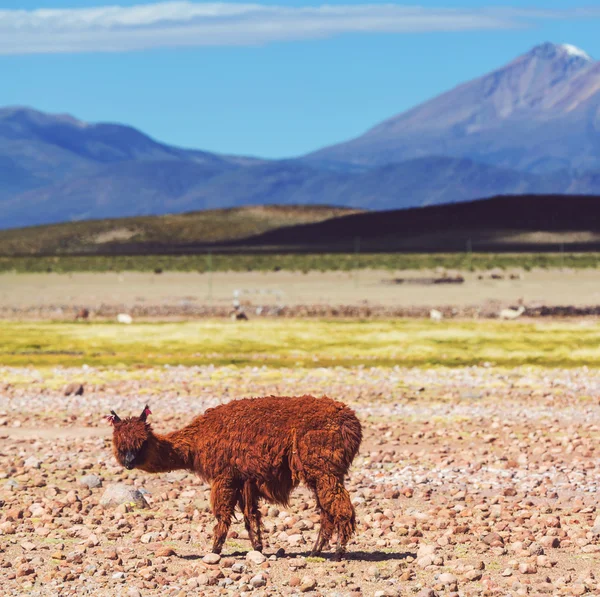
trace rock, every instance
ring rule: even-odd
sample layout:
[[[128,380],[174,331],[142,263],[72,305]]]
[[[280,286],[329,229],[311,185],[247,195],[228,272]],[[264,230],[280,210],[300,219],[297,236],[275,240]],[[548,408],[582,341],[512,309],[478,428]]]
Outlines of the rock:
[[[502,537],[497,533],[493,532],[487,534],[482,538],[483,542],[492,547],[500,546],[504,546],[504,541]]]
[[[170,547],[160,547],[160,548],[156,550],[155,555],[158,557],[170,557],[176,555],[176,552]]]
[[[140,508],[144,508],[148,505],[140,491],[128,485],[116,483],[108,485],[100,501],[100,505],[107,507],[113,507],[125,504],[130,504]]]
[[[528,563],[521,563],[520,565],[519,563],[518,571],[522,574],[535,574],[537,573],[537,569],[535,565]]]
[[[558,537],[554,536],[544,536],[539,540],[539,544],[544,548],[560,548],[560,541]]]
[[[127,592],[127,597],[142,597],[141,593],[137,587],[130,587]]]
[[[288,536],[287,539],[288,543],[292,546],[303,544],[306,543],[302,534],[296,533],[298,534],[293,534]]]
[[[26,459],[24,465],[26,468],[39,469],[41,468],[41,461],[35,457],[34,456],[30,456],[30,457]]]
[[[16,530],[16,529],[13,523],[9,522],[3,522],[5,523],[0,523],[0,534],[10,535],[15,534]]]
[[[259,565],[266,561],[266,557],[260,552],[256,551],[251,551],[246,554],[246,560],[251,563],[255,565]]]
[[[140,538],[140,542],[143,544],[148,544],[153,542],[159,539],[159,533],[157,532],[150,532],[143,534]]]
[[[457,582],[457,577],[450,573],[443,573],[439,575],[438,579],[441,584],[445,585],[449,585],[456,584]]]
[[[465,574],[465,578],[470,581],[472,582],[481,580],[482,576],[482,572],[479,570],[470,570]]]
[[[72,395],[81,396],[84,392],[84,388],[83,384],[77,382],[73,382],[68,384],[64,387],[63,392],[64,396],[68,396]]]
[[[304,576],[301,580],[300,589],[299,587],[300,592],[308,592],[313,590],[317,587],[317,582],[315,578],[308,576]]]
[[[90,489],[102,487],[102,479],[96,475],[92,474],[83,476],[79,480],[79,484],[87,487]]]
[[[35,572],[34,568],[30,565],[26,563],[21,565],[17,568],[17,577],[22,577],[31,575],[35,574]]]
[[[417,552],[417,558],[434,554],[438,548],[434,545],[428,545],[424,544],[419,546],[419,548]]]
[[[214,553],[210,553],[206,555],[202,558],[203,562],[210,565],[214,565],[218,564],[221,560],[221,556],[218,554]]]
[[[261,587],[266,585],[266,581],[265,577],[261,574],[259,573],[250,579],[250,585],[255,588]]]

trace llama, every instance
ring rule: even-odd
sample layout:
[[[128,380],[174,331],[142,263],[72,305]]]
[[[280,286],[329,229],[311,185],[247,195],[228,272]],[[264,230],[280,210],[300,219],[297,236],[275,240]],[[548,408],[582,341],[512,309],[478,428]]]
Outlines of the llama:
[[[127,324],[131,324],[133,321],[132,317],[128,314],[124,313],[119,313],[117,316],[117,321],[120,323]]]
[[[441,321],[443,318],[443,313],[435,309],[431,309],[430,312],[430,319],[434,321]]]
[[[165,434],[154,433],[147,420],[150,411],[147,405],[139,417],[131,417],[121,420],[113,410],[107,418],[113,426],[113,450],[117,461],[129,470],[136,468],[153,474],[181,469],[192,471],[211,484],[211,507],[217,522],[214,528],[212,552],[221,553],[237,505],[243,513],[244,521],[253,549],[262,551],[260,500],[287,506],[291,492],[302,482],[314,492],[320,515],[320,531],[311,553],[317,555],[328,545],[333,533],[337,534],[336,559],[341,559],[347,544],[356,529],[355,511],[344,483],[344,479],[359,449],[362,439],[362,427],[353,410],[342,403],[325,396],[321,398],[306,395],[291,397],[269,396],[236,400],[207,410],[182,429]]]
[[[87,320],[89,317],[90,313],[88,309],[86,308],[81,308],[77,313],[75,317],[76,321],[80,319]]]
[[[510,308],[504,309],[499,313],[499,318],[502,319],[509,320],[516,319],[522,315],[526,311],[525,307],[522,305],[515,310]]]

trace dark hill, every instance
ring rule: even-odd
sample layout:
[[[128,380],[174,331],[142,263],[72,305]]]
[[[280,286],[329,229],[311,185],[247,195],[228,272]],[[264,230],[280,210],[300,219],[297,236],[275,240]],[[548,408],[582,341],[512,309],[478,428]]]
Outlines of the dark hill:
[[[300,225],[271,231],[236,243],[249,247],[277,247],[288,250],[319,251],[341,250],[352,251],[358,238],[362,251],[464,251],[469,245],[475,250],[550,250],[564,247],[573,250],[598,250],[600,246],[600,196],[529,195],[521,196],[500,196],[483,200],[400,210],[361,213],[339,217],[318,223]]]

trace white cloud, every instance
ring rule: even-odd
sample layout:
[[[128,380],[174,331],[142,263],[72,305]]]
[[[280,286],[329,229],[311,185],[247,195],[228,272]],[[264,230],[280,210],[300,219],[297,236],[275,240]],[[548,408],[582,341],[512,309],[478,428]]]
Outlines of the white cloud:
[[[389,33],[484,30],[515,28],[526,26],[538,19],[583,18],[600,17],[600,9],[573,9],[565,11],[509,9],[437,9],[390,4],[332,5],[293,7],[252,4],[183,2],[176,1],[126,7],[114,6],[76,9],[0,10],[0,54],[120,51],[139,50],[160,47],[258,45],[272,42],[324,38],[346,33]]]

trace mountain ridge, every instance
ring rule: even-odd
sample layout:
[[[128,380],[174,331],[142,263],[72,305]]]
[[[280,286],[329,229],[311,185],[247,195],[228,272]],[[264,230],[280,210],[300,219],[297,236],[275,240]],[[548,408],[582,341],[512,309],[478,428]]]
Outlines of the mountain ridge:
[[[318,150],[303,157],[310,163],[327,162],[347,162],[371,166],[397,162],[437,152],[452,157],[460,157],[508,168],[539,173],[559,169],[600,169],[600,155],[595,144],[590,148],[580,148],[577,143],[591,121],[595,134],[600,130],[600,63],[571,53],[562,46],[546,42],[496,70],[460,85],[407,111],[385,120],[354,139]],[[579,113],[573,119],[573,111],[593,109],[595,113],[588,118]],[[544,143],[558,137],[563,145],[549,147]],[[578,91],[583,100],[577,106],[574,97]],[[550,122],[558,131],[548,131]]]
[[[178,148],[160,142],[133,127],[112,123],[87,123],[67,114],[51,115],[18,105],[0,109],[0,228],[73,220],[172,213],[203,209],[265,204],[333,204],[366,209],[387,209],[463,201],[498,195],[552,192],[578,194],[600,193],[600,64],[574,45],[545,43],[487,74],[462,84],[416,107],[379,123],[355,139],[291,159],[267,160],[250,156],[223,155],[199,150]]]

